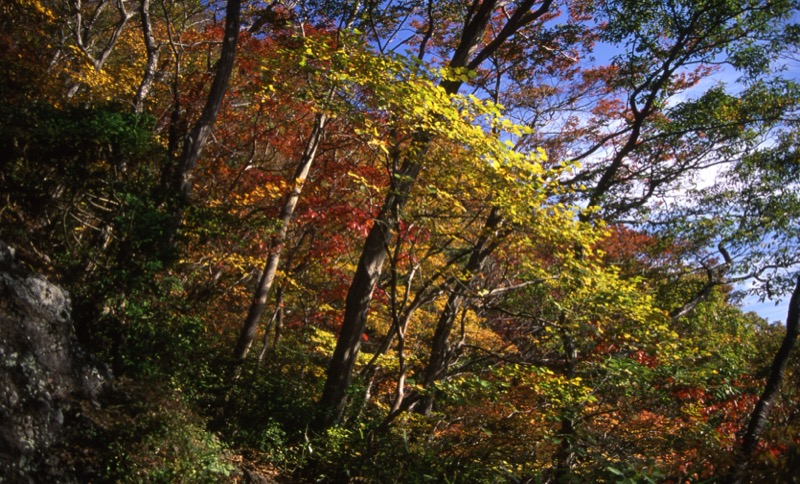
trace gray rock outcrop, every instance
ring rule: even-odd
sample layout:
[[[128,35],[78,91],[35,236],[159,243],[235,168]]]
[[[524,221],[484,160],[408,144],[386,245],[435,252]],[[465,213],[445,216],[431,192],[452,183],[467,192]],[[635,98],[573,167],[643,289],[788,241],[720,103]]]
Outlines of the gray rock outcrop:
[[[0,241],[0,468],[8,482],[34,482],[48,464],[48,449],[59,441],[63,431],[65,414],[79,400],[96,400],[105,380],[99,371],[88,363],[77,344],[70,314],[70,300],[67,292],[38,275],[27,270],[15,260],[13,249]]]

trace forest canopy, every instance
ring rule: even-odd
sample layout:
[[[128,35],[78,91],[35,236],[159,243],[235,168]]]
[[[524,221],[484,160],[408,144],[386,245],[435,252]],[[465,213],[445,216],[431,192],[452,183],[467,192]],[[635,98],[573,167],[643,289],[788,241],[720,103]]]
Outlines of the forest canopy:
[[[612,482],[781,481],[800,474],[800,360],[794,350],[800,317],[800,163],[799,4],[793,0],[382,1],[9,0],[0,6],[0,237],[30,266],[66,287],[72,296],[77,336],[90,353],[145,402],[138,408],[180,416],[127,430],[93,423],[115,445],[93,450],[84,461],[108,480],[235,481],[234,464],[275,473],[282,480],[343,482],[356,477],[382,482]],[[792,301],[786,320],[772,324],[740,308],[743,296]],[[67,449],[89,445],[78,437]]]

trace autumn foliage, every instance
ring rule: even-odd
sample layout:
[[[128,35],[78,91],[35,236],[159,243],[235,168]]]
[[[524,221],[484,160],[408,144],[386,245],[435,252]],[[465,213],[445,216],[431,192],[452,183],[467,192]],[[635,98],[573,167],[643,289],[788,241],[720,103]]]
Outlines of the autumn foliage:
[[[788,479],[800,469],[798,359],[793,352],[754,451],[742,453],[742,439],[783,336],[783,327],[740,309],[744,292],[776,301],[790,294],[797,266],[800,219],[797,118],[800,87],[780,64],[797,53],[797,3],[793,1],[404,2],[245,2],[230,81],[196,166],[180,167],[180,155],[204,109],[217,66],[225,26],[224,3],[13,0],[0,6],[0,236],[31,266],[66,285],[73,296],[78,338],[120,378],[162,383],[181,398],[181,419],[191,412],[194,452],[180,457],[204,469],[194,477],[179,464],[103,449],[109,478],[237,479],[230,469],[269,469],[285,478],[341,482],[358,477],[384,482],[688,482],[741,479],[745,482]],[[180,195],[171,181],[181,169],[191,191]]]

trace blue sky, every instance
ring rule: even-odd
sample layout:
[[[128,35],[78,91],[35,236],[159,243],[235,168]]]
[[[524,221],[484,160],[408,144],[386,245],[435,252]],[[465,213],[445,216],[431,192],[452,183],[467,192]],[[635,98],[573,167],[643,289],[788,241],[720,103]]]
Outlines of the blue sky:
[[[745,311],[754,311],[771,323],[777,321],[784,323],[787,315],[789,299],[788,296],[777,305],[771,301],[759,302],[757,297],[753,296],[749,296],[742,302],[742,309]]]

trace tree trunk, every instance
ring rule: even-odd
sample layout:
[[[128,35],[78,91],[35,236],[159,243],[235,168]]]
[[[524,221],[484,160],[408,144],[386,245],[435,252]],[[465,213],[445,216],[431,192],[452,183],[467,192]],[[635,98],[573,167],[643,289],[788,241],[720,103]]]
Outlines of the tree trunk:
[[[424,376],[424,387],[429,390],[442,376],[450,363],[453,352],[449,340],[455,320],[461,309],[463,303],[471,289],[472,283],[482,270],[485,261],[498,243],[490,243],[502,219],[499,208],[493,208],[488,216],[482,233],[474,245],[469,259],[462,272],[462,276],[469,279],[465,281],[455,278],[451,292],[438,320],[431,348],[431,352]],[[425,413],[429,413],[433,402],[433,396],[428,396],[425,401],[424,409]]]
[[[282,286],[279,286],[277,290],[276,299],[276,308],[270,321],[265,329],[262,341],[262,347],[257,358],[256,365],[259,366],[263,361],[266,354],[270,347],[269,342],[269,334],[274,329],[275,335],[273,341],[272,348],[277,348],[279,342],[281,329],[283,324],[284,314],[283,308],[284,304],[283,296],[284,290]]]
[[[287,197],[281,211],[279,218],[281,224],[279,230],[271,239],[268,257],[247,316],[242,326],[238,340],[233,353],[233,358],[237,374],[247,355],[254,339],[265,308],[283,250],[288,229],[305,182],[316,155],[324,130],[328,118],[325,114],[320,113],[316,116],[313,128],[303,154],[294,174],[294,187]]]
[[[365,328],[367,315],[373,292],[380,278],[400,212],[422,168],[422,162],[430,143],[430,135],[420,131],[415,137],[414,150],[407,156],[400,170],[396,173],[379,215],[368,235],[352,282],[348,292],[342,328],[327,373],[326,381],[319,404],[322,412],[317,428],[324,428],[332,425],[342,417],[346,402],[346,392],[351,380],[355,362],[361,346],[361,335]],[[496,0],[473,3],[466,16],[459,42],[449,63],[449,67],[475,69],[485,60],[496,52],[499,47],[521,29],[540,18],[549,11],[553,0],[544,0],[537,10],[531,12],[536,0],[523,0],[494,38],[472,56],[478,45],[485,40],[486,29],[500,3]],[[449,95],[455,93],[460,89],[461,81],[443,81],[440,85]]]
[[[355,362],[360,349],[368,311],[373,292],[381,275],[383,265],[388,255],[388,247],[391,243],[400,212],[420,171],[422,160],[428,148],[428,139],[418,139],[416,156],[407,160],[394,178],[394,182],[387,195],[381,211],[369,232],[352,282],[347,295],[343,325],[328,369],[326,382],[320,401],[320,405],[324,412],[319,423],[322,428],[331,425],[341,417],[346,403],[346,391],[350,383]]]
[[[742,472],[746,469],[748,461],[752,456],[759,441],[760,434],[765,426],[772,404],[779,391],[783,376],[790,354],[796,343],[800,329],[800,276],[791,298],[789,306],[786,324],[786,333],[781,346],[775,356],[765,388],[751,415],[745,434],[744,434],[740,451],[742,460],[739,465]]]
[[[220,57],[217,62],[215,75],[204,107],[200,117],[185,138],[182,153],[177,161],[172,182],[171,195],[178,195],[180,203],[175,215],[180,218],[181,205],[186,202],[191,191],[192,179],[192,174],[218,114],[233,70],[240,27],[241,0],[227,0],[225,27]]]
[[[142,0],[139,11],[142,25],[142,33],[147,54],[147,60],[143,77],[134,99],[134,109],[136,113],[142,113],[144,109],[144,101],[149,93],[155,78],[159,56],[159,46],[156,42],[152,30],[152,26],[150,14],[150,0]]]
[[[574,403],[562,409],[559,447],[555,457],[555,465],[554,472],[555,482],[568,482],[573,468],[576,462],[576,452],[575,448],[577,416],[581,410]],[[578,356],[578,352],[573,339],[564,326],[566,322],[566,315],[562,312],[560,319],[562,341],[566,366],[565,377],[570,380],[575,377],[575,366]]]

